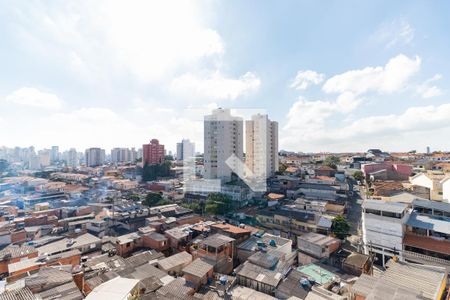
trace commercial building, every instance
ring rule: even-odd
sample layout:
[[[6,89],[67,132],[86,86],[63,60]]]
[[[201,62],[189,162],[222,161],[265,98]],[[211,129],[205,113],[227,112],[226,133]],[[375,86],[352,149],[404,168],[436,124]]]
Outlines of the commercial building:
[[[246,159],[245,161],[248,168],[252,171],[254,176],[265,179],[273,175],[278,169],[278,123],[269,119],[267,115],[258,114],[253,116],[251,120],[246,120]]]
[[[164,145],[160,144],[158,140],[156,139],[152,139],[149,144],[144,144],[143,147],[143,163],[146,164],[152,165],[153,164],[160,164],[164,161],[165,151]]]
[[[404,223],[408,218],[407,209],[407,205],[402,203],[388,202],[377,200],[365,200],[362,205],[362,220],[363,242],[364,250],[365,254],[375,254],[379,259],[380,263],[384,266],[388,259],[396,256],[402,259],[402,252],[404,232]]]
[[[100,148],[89,148],[85,150],[85,163],[87,167],[94,167],[99,166],[104,164],[105,160],[105,150]]]
[[[235,155],[239,160],[243,161],[243,118],[232,116],[229,109],[222,109],[220,108],[213,111],[212,114],[204,117],[204,155],[205,177],[207,179],[219,179],[225,182],[231,180],[232,169],[236,170],[238,165],[232,164],[232,168],[229,167],[226,162],[229,158]]]

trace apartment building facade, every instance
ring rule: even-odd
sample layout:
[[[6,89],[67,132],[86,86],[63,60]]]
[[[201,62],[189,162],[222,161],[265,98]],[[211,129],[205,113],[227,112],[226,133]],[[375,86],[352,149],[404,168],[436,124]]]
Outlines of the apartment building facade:
[[[246,164],[254,176],[265,179],[272,176],[278,169],[278,123],[269,119],[267,115],[255,114],[251,119],[246,121]]]
[[[224,109],[220,108],[213,111],[212,114],[204,117],[204,153],[205,179],[219,179],[222,181],[226,182],[231,180],[232,170],[238,167],[239,165],[231,164],[232,169],[225,161],[234,155],[240,160],[243,161],[243,118],[232,116],[229,109]]]

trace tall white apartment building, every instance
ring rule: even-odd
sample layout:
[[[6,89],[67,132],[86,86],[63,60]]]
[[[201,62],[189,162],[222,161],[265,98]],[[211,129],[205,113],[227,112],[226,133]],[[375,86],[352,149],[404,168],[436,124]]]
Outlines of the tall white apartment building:
[[[67,156],[66,158],[67,166],[74,168],[78,166],[79,163],[78,154],[75,148],[71,148],[68,152],[67,150]]]
[[[126,148],[113,148],[111,151],[111,162],[115,164],[120,163],[125,163],[129,162],[134,161],[132,156],[133,156],[132,152],[130,149]]]
[[[85,162],[87,167],[93,167],[103,165],[105,161],[105,150],[100,148],[89,148],[85,150]]]
[[[195,144],[188,139],[184,139],[179,143],[177,143],[176,154],[176,158],[177,160],[182,161],[183,159],[187,159],[195,157]]]
[[[273,175],[278,169],[279,164],[278,159],[278,123],[269,119],[267,115],[259,114],[252,116],[251,120],[246,120],[246,165],[252,172],[255,177],[265,179]]]
[[[57,146],[52,146],[51,149],[51,162],[52,164],[59,160],[60,158],[59,147]]]
[[[227,165],[226,161],[234,154],[239,159],[243,162],[243,118],[232,116],[229,109],[224,109],[221,108],[213,110],[212,114],[204,117],[204,155],[205,177],[207,179],[219,179],[225,182],[229,181],[231,179],[232,169]],[[238,166],[232,165],[233,170]]]

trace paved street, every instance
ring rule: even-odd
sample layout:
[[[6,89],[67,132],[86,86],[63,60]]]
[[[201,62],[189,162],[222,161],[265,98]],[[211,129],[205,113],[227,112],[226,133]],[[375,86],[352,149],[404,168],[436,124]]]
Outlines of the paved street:
[[[355,185],[355,188],[353,192],[353,197],[350,198],[349,207],[347,217],[351,227],[350,230],[351,237],[350,235],[347,239],[354,247],[359,243],[361,234],[360,228],[361,224],[361,203],[362,205],[364,195],[362,193],[359,186]]]

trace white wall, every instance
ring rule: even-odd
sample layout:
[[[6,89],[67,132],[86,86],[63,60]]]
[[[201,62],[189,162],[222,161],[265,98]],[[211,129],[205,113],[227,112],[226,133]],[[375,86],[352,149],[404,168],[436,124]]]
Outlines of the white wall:
[[[418,175],[411,179],[410,182],[414,185],[425,187],[430,189],[430,191],[433,187],[433,181],[429,178],[423,173],[423,174]]]
[[[450,203],[450,178],[442,182],[443,199],[444,201]]]

